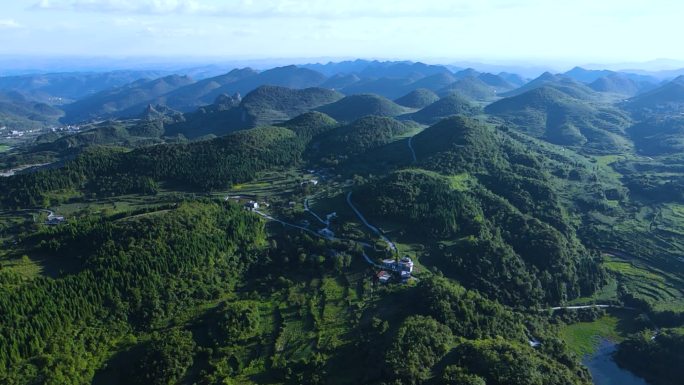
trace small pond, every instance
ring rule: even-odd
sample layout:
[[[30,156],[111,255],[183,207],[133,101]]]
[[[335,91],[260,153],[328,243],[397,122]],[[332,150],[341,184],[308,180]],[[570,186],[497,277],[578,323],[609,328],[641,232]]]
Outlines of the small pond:
[[[596,352],[592,355],[588,356],[583,360],[583,364],[588,368],[592,375],[594,384],[597,385],[649,385],[645,380],[618,366],[612,357],[617,348],[617,344],[608,340],[603,339],[600,344]]]

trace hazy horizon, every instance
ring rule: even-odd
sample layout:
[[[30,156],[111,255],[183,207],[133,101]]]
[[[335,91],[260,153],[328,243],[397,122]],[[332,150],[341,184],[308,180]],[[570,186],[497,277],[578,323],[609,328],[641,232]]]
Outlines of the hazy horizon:
[[[564,63],[527,60],[511,60],[507,61],[449,58],[430,58],[422,59],[398,57],[322,57],[280,58],[184,57],[179,56],[157,57],[136,56],[26,55],[12,55],[0,54],[0,76],[22,75],[35,73],[84,72],[101,72],[127,70],[156,71],[176,73],[203,68],[223,69],[227,72],[232,69],[249,67],[258,70],[264,70],[287,65],[309,65],[335,63],[358,60],[388,62],[418,62],[433,65],[441,65],[453,68],[473,68],[479,71],[496,73],[501,72],[512,72],[533,78],[544,72],[562,73],[578,67],[590,70],[607,70],[650,74],[663,78],[671,78],[679,75],[684,68],[684,61],[669,59],[655,59],[650,61],[629,63],[592,63],[570,62]]]

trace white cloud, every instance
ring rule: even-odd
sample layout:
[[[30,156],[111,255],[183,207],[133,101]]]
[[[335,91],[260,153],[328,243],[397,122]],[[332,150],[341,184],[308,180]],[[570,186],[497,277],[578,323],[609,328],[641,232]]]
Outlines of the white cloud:
[[[22,28],[23,26],[15,20],[11,19],[0,19],[0,29],[15,29]]]
[[[400,17],[437,17],[442,18],[464,16],[496,9],[508,9],[535,3],[539,0],[482,0],[478,1],[460,0],[372,0],[239,0],[218,1],[214,0],[50,0],[43,0],[35,4],[36,8],[50,10],[66,10],[88,12],[156,14],[192,14],[228,17],[278,17],[293,18],[300,17],[323,18],[358,18],[362,17],[377,18]]]
[[[200,1],[192,0],[142,0],[138,1],[126,0],[42,0],[35,4],[34,8],[49,10],[64,10],[90,12],[98,12],[109,13],[113,12],[126,13],[141,13],[158,14],[181,13],[192,13],[209,12],[215,8],[202,5]]]
[[[17,28],[14,19],[31,28],[22,28],[20,33],[0,33],[0,45],[4,51],[100,52],[121,54],[214,55],[249,57],[375,57],[416,59],[436,57],[444,58],[509,60],[517,58],[586,61],[648,60],[657,57],[673,57],[684,60],[684,50],[678,42],[680,20],[684,4],[679,0],[351,0],[21,0],[4,3],[1,19],[0,28]]]

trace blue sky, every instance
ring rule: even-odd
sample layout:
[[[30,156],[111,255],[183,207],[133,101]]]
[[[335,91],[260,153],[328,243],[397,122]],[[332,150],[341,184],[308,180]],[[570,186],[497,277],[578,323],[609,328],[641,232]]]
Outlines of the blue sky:
[[[684,59],[684,45],[678,40],[684,33],[680,16],[684,14],[684,2],[672,0],[318,0],[14,0],[3,4],[0,13],[0,54],[24,54],[39,55],[217,57],[229,59],[351,57],[429,60],[543,61],[550,62],[615,62],[644,61],[660,58]]]

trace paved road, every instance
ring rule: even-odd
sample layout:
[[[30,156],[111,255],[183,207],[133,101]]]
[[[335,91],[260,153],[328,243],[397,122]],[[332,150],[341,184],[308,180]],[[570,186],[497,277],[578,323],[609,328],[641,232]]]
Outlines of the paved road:
[[[296,228],[309,233],[318,237],[330,240],[339,240],[338,238],[332,237],[327,237],[309,229],[305,227],[289,223],[278,219],[258,210],[253,210],[253,212],[269,220],[277,222],[282,224],[286,226]]]
[[[369,248],[373,247],[368,243],[354,240],[335,238],[337,237],[327,237],[305,227],[283,221],[258,210],[253,210],[253,212],[269,220],[277,222],[289,227],[295,228],[306,232],[321,238],[329,240],[338,240],[354,242],[362,246],[363,249]],[[354,205],[351,199],[352,194],[350,191],[347,195],[347,203],[352,209],[363,224],[380,237],[393,251],[397,251],[396,245],[385,236],[382,233],[379,229],[368,222],[363,215]],[[312,214],[323,224],[329,225],[329,221],[324,221],[309,208],[308,201],[308,197],[304,202],[305,210]],[[362,250],[362,255],[367,263],[377,268],[383,268],[376,263],[366,254],[365,250]]]
[[[312,210],[310,208],[309,203],[309,199],[307,196],[304,201],[304,210],[308,212],[313,216],[321,223],[327,226],[331,225],[330,224],[329,220],[324,220],[319,216]]]
[[[269,220],[280,223],[286,226],[298,229],[304,231],[321,238],[329,240],[342,240],[354,242],[360,245],[364,248],[368,248],[372,247],[370,244],[363,242],[353,240],[336,238],[334,237],[327,237],[317,233],[307,228],[297,225],[280,220],[258,210],[253,210],[253,212]],[[383,267],[374,262],[366,253],[365,250],[361,252],[365,261],[369,264],[375,267],[379,268]]]
[[[413,163],[417,162],[417,159],[415,151],[412,144],[413,136],[408,139],[408,146],[411,152]]]
[[[604,304],[594,304],[590,305],[584,305],[566,306],[552,307],[548,309],[553,311],[566,309],[569,310],[575,310],[595,308],[610,308],[630,310],[637,310],[636,308],[624,306]]]
[[[363,222],[365,226],[378,235],[393,251],[397,251],[396,245],[390,240],[385,236],[383,234],[378,228],[372,225],[367,221],[363,215],[354,205],[351,200],[352,192],[347,193],[347,202],[348,204],[356,214],[359,219]]]

